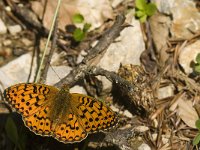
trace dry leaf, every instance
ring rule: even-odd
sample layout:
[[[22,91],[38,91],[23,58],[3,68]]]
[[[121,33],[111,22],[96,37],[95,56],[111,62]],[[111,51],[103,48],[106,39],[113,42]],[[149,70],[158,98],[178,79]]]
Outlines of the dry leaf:
[[[195,123],[197,119],[198,121],[198,117],[199,118],[197,113],[192,104],[192,101],[188,101],[187,99],[187,101],[183,99],[180,99],[178,105],[178,114],[179,116],[189,127],[196,128]]]

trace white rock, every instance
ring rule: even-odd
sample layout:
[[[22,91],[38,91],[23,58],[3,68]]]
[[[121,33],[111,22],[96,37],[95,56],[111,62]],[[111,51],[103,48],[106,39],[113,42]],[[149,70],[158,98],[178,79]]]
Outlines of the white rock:
[[[111,105],[110,108],[115,112],[119,112],[120,111],[119,108],[118,108],[113,105]]]
[[[153,0],[152,2],[156,3],[156,5],[159,11],[160,12],[170,15],[171,13],[171,8],[172,8],[174,4],[174,0]]]
[[[1,18],[0,19],[0,34],[5,34],[7,32],[7,28]]]
[[[171,33],[174,38],[176,38],[186,39],[190,38],[196,33],[200,30],[200,14],[197,8],[196,7],[195,2],[191,0],[154,0],[156,3],[160,12],[163,12],[169,14],[167,15],[172,15],[173,21],[172,20]]]
[[[133,118],[133,115],[127,110],[124,111],[124,116],[128,117],[129,118]]]
[[[157,141],[156,140],[158,136],[158,134],[157,133],[153,133],[152,136],[153,141]]]
[[[11,25],[13,26],[8,26],[8,31],[13,35],[14,35],[22,31],[22,29],[20,25]]]
[[[26,82],[27,82],[29,72],[30,68],[31,58],[32,57],[30,53],[28,53],[26,54],[21,56],[14,60],[10,62],[4,66],[0,68],[0,75],[1,81],[5,88],[6,87],[7,87],[17,83]],[[33,65],[33,72],[35,71],[36,67],[36,65]],[[31,82],[32,82],[34,77],[32,74],[31,78]]]
[[[62,0],[62,4],[59,11],[59,22],[58,27],[64,30],[65,30],[66,23],[67,24],[72,24],[71,19],[72,18],[74,14],[79,13],[83,15],[84,17],[84,23],[88,23],[92,24],[90,29],[94,29],[99,27],[108,19],[113,19],[114,14],[112,9],[110,0]],[[49,1],[46,5],[45,1],[31,1],[32,10],[39,16],[40,20],[44,15],[43,24],[44,26],[49,29],[51,24],[52,19],[57,5],[57,1],[51,0],[53,1]],[[43,10],[44,6],[45,7],[47,8],[44,14]]]
[[[87,54],[83,49],[78,56],[77,59],[77,63],[79,63],[85,58],[83,57]]]
[[[112,43],[107,50],[97,66],[98,66],[105,69],[106,70],[113,71],[117,72],[119,68],[120,64],[120,63],[124,65],[127,64],[132,64],[139,65],[140,63],[140,56],[143,51],[144,51],[145,47],[141,30],[139,21],[137,20],[135,20],[134,13],[135,12],[131,12],[126,16],[127,20],[126,20],[131,26],[124,29],[121,33],[119,38],[115,40],[117,41],[116,42]],[[100,78],[103,82],[103,87],[104,89],[108,89],[111,87],[111,83],[106,79],[105,81],[105,77],[100,77]]]
[[[162,135],[162,140],[163,144],[165,144],[169,143],[169,138],[164,135]]]
[[[7,39],[3,41],[3,45],[6,46],[8,46],[12,44],[12,41],[9,39]]]
[[[11,10],[12,10],[10,6],[6,6],[5,9],[6,11],[11,12]]]
[[[71,88],[70,89],[70,93],[75,93],[86,94],[87,96],[87,93],[85,89],[81,86],[75,85],[77,86],[75,86]]]
[[[193,61],[195,62],[196,57],[199,52],[200,54],[200,40],[197,40],[197,41],[183,48],[180,52],[179,59],[178,57],[179,63],[183,68],[185,72],[185,73],[189,74],[193,72],[193,70],[191,66],[191,62]]]
[[[149,147],[150,146],[145,143],[141,144],[138,148],[138,150],[151,150],[151,148]]]
[[[1,82],[4,88],[18,83],[27,82],[28,77],[30,69],[32,55],[31,53],[27,53],[10,62],[4,66],[0,68],[0,76]],[[51,85],[54,84],[62,78],[68,74],[71,69],[68,67],[64,66],[60,66],[58,67],[53,67],[54,70],[52,70],[51,66],[47,74],[47,79],[46,83]],[[33,82],[35,74],[34,73],[36,69],[36,63],[34,63],[33,66],[33,72],[30,79],[30,82]],[[34,62],[36,62],[35,60]]]
[[[179,38],[183,39],[187,39],[191,37],[200,30],[200,14],[198,10],[195,5],[194,1],[188,0],[176,0],[172,9],[173,20],[171,32],[173,36]]]
[[[111,2],[108,0],[102,0],[98,1],[90,0],[77,0],[75,5],[80,13],[81,14],[84,16],[85,22],[89,23],[93,26],[91,26],[91,30],[99,27],[103,24],[105,20],[110,19],[112,19],[114,15],[113,10],[111,6]]]
[[[139,126],[135,127],[135,130],[139,132],[145,132],[149,130],[149,127],[143,126]]]
[[[30,40],[26,38],[22,38],[21,41],[27,46],[29,46],[33,44],[33,41],[30,41]]]
[[[111,4],[113,8],[115,8],[123,2],[123,0],[113,0],[112,4]]]
[[[116,38],[116,42],[111,44],[103,57],[98,65],[99,66],[110,71],[117,71],[119,68],[121,62],[123,65],[128,64],[132,64],[139,65],[140,63],[140,58],[139,58],[141,54],[144,50],[145,48],[139,21],[134,19],[136,18],[133,16],[131,16],[130,20],[129,24],[130,22],[131,27],[128,27],[124,29],[121,33],[120,37],[117,40]],[[129,16],[126,17],[128,17],[127,21],[129,18]]]
[[[52,66],[51,68],[50,66],[47,74],[47,77],[46,84],[52,85],[58,82],[59,80],[60,82],[60,79],[64,77],[71,71],[71,67],[65,66]]]
[[[174,95],[174,86],[172,85],[168,85],[170,86],[166,86],[158,89],[157,93],[158,97],[158,99],[163,99]]]

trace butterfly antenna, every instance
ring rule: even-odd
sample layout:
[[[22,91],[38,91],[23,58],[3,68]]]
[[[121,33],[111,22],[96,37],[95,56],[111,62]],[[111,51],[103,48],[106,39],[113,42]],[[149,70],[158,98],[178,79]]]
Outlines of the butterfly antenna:
[[[54,69],[51,65],[50,63],[50,67],[59,79],[60,81],[61,79]]]

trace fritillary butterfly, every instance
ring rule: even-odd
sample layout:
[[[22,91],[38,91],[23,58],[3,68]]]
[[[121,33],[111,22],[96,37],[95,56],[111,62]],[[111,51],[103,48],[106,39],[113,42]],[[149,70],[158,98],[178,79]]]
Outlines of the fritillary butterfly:
[[[59,141],[64,143],[68,143],[79,142],[86,138],[88,134],[93,132],[105,130],[116,125],[117,121],[117,117],[115,113],[107,106],[103,102],[99,101],[92,97],[80,94],[74,93],[69,93],[69,89],[64,85],[60,90],[55,87],[43,84],[26,83],[22,83],[10,87],[4,90],[4,95],[5,99],[16,111],[22,115],[25,125],[32,131],[36,134],[46,136],[51,136]]]

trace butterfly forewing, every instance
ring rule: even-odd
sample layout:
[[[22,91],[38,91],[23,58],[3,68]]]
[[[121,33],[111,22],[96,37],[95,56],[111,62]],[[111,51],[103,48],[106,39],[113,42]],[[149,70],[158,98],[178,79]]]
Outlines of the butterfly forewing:
[[[29,84],[21,83],[23,84],[18,84],[10,87],[5,90],[4,93],[4,97],[7,102],[14,108],[15,108],[17,112],[21,113],[24,117],[31,115],[35,113],[41,109],[40,107],[45,105],[49,102],[48,95],[53,95],[49,93],[57,93],[58,91],[59,90],[53,87],[41,84],[37,84],[27,83]]]

